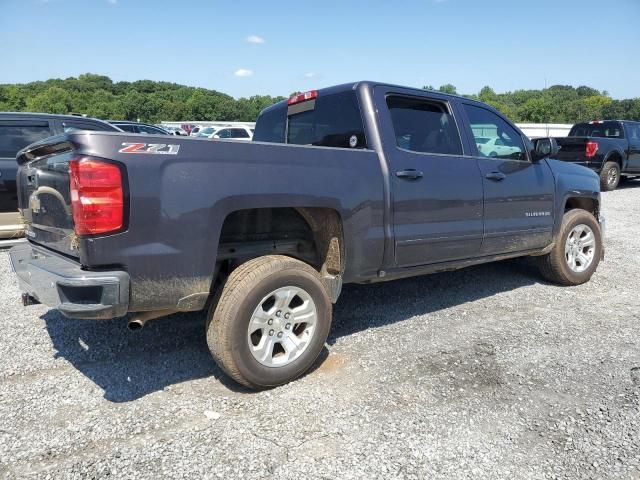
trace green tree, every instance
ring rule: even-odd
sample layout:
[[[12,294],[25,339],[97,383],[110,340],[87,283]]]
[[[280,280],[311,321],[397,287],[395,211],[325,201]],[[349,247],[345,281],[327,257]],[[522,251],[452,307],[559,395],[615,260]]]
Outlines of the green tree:
[[[55,113],[60,114],[67,114],[72,112],[72,106],[71,95],[65,90],[59,87],[53,86],[33,97],[28,99],[26,103],[26,110],[33,112]]]

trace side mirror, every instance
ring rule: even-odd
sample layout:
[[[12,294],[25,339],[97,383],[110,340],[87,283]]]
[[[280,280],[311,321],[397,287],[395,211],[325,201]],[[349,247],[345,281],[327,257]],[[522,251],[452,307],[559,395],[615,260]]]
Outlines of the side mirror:
[[[534,145],[534,149],[532,153],[532,157],[534,161],[539,161],[545,158],[549,157],[554,156],[558,153],[559,149],[558,145],[555,139],[548,137],[540,138],[533,140]]]
[[[214,133],[213,138],[218,139],[221,137],[219,135],[215,135]]]

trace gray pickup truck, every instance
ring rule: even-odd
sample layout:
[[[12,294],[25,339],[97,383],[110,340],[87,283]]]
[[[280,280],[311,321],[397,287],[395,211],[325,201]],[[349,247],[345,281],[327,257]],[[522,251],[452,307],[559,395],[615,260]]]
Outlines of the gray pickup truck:
[[[101,319],[129,315],[129,327],[138,329],[148,320],[179,311],[208,310],[206,336],[213,357],[230,377],[253,389],[281,385],[305,373],[321,351],[331,328],[332,304],[338,300],[343,282],[369,283],[460,268],[513,257],[536,256],[544,278],[562,285],[576,285],[590,280],[603,254],[599,177],[587,168],[549,159],[555,151],[551,138],[532,142],[501,114],[485,104],[455,96],[372,82],[360,82],[300,94],[266,109],[258,119],[253,142],[244,142],[101,132],[78,132],[53,137],[27,147],[17,157],[20,208],[27,224],[28,243],[11,250],[11,261],[19,279],[25,305],[41,301],[70,317]],[[474,139],[496,137],[509,148],[498,156],[483,155]]]

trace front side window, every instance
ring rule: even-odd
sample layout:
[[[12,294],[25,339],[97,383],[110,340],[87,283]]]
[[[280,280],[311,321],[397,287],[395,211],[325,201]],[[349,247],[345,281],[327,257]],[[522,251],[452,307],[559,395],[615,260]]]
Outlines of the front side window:
[[[468,104],[464,104],[464,108],[466,112],[476,143],[478,151],[478,155],[482,157],[490,157],[503,159],[526,160],[527,158],[522,138],[516,130],[498,115],[484,108]],[[487,142],[477,141],[488,137],[494,141]]]
[[[48,124],[42,125],[38,125],[0,124],[0,157],[7,158],[15,158],[18,151],[30,144],[50,136],[51,134]]]
[[[386,101],[391,115],[397,146],[401,148],[415,152],[437,154],[462,155],[463,151],[459,133],[454,119],[445,103],[412,97],[390,96]]]

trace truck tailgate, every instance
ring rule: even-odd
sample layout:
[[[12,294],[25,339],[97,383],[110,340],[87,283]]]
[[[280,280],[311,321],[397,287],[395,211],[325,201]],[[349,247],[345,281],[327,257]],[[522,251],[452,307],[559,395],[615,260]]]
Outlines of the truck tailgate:
[[[61,137],[58,142],[54,136],[40,147],[29,147],[18,154],[19,166],[17,177],[18,199],[19,210],[26,226],[26,235],[31,241],[47,247],[69,256],[77,257],[78,253],[75,243],[69,181],[69,162],[73,155],[73,145]]]
[[[556,140],[560,148],[558,154],[554,157],[560,160],[574,162],[583,162],[587,160],[586,153],[586,143],[592,140],[587,137],[567,137],[563,138],[557,138]]]

